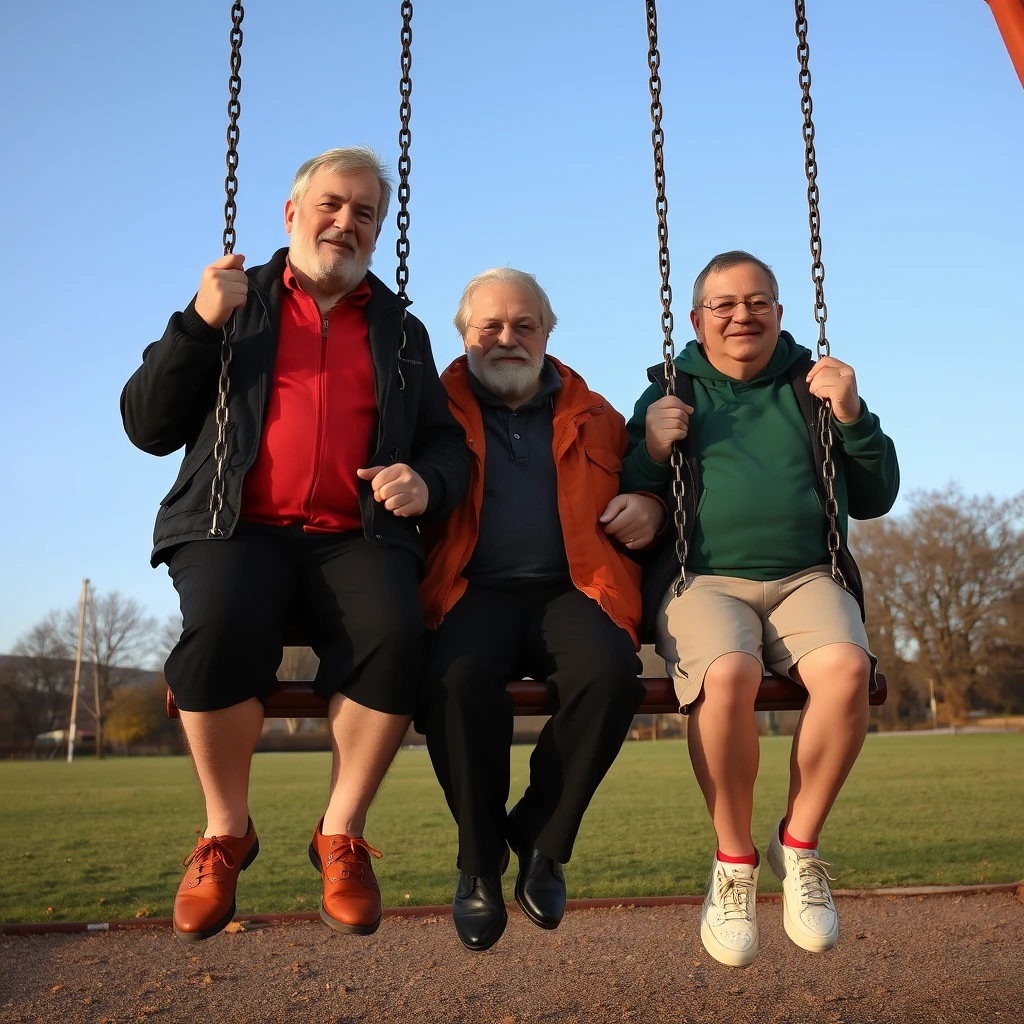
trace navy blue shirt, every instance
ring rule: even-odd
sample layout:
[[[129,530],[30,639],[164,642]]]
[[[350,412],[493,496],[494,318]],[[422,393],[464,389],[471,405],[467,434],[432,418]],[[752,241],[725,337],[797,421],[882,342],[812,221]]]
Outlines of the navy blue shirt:
[[[490,394],[471,372],[469,383],[481,406],[485,437],[484,486],[478,541],[463,574],[470,583],[491,587],[567,583],[571,580],[558,508],[556,467],[552,448],[554,397],[562,384],[555,366],[545,358],[537,394],[513,411],[501,398]]]

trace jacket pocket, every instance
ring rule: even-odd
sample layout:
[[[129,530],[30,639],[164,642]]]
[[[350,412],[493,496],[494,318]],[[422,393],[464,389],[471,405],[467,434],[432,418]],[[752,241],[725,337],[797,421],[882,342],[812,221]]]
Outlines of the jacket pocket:
[[[585,454],[587,459],[608,472],[614,474],[620,474],[622,467],[622,458],[615,452],[608,449],[592,447],[585,447]]]
[[[213,477],[212,460],[215,441],[215,437],[212,433],[205,436],[183,460],[175,483],[160,503],[171,514],[199,511],[208,505],[210,485]],[[230,439],[235,427],[234,422],[228,422],[226,438]]]

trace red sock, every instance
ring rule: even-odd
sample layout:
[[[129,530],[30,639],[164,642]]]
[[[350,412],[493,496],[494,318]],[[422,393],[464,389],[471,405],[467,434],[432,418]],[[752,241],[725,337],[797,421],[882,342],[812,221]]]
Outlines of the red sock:
[[[755,851],[749,855],[738,856],[724,855],[720,849],[716,853],[716,857],[720,863],[733,864],[746,864],[752,866],[757,866],[758,862],[757,852]]]
[[[796,849],[812,850],[816,850],[818,846],[817,838],[812,842],[800,840],[793,837],[784,824],[780,824],[780,839],[783,845]]]

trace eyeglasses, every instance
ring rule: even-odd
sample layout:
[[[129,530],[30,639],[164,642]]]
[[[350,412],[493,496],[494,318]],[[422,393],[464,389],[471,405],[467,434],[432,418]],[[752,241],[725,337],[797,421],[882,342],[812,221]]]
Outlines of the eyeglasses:
[[[531,339],[541,330],[541,326],[531,320],[519,320],[508,325],[515,336],[522,339]],[[496,320],[489,320],[480,325],[471,325],[484,339],[496,338],[500,336],[506,324]]]
[[[709,304],[701,304],[701,308],[708,308],[714,316],[723,319],[731,318],[736,312],[739,305],[744,305],[752,315],[764,315],[770,312],[777,304],[777,299],[761,297],[741,300],[723,299],[717,300]]]

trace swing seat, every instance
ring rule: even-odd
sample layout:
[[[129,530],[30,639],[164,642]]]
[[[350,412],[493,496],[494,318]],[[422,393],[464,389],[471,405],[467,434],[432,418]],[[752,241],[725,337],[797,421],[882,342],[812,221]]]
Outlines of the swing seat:
[[[269,695],[265,704],[266,717],[295,718],[324,718],[327,713],[327,702],[314,693],[312,680],[290,680],[281,682]],[[806,691],[788,677],[773,674],[762,679],[755,705],[757,711],[801,710],[806,700]],[[517,680],[507,684],[506,688],[513,698],[515,716],[547,715],[552,713],[547,683],[536,680]],[[637,714],[668,714],[680,711],[671,682],[667,677],[642,677],[646,692],[637,710]],[[870,706],[880,706],[885,702],[887,691],[885,676],[876,673],[877,686],[869,695]],[[169,688],[167,694],[167,714],[169,718],[179,718],[179,712]]]

